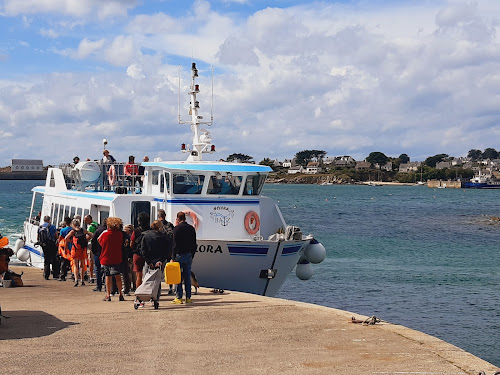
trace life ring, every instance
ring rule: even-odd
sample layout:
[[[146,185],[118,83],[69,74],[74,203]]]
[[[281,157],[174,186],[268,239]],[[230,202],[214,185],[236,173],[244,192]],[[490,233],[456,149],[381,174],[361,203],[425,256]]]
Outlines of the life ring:
[[[114,165],[111,165],[107,173],[108,175],[108,181],[110,185],[114,185],[116,177],[116,171]]]
[[[199,226],[199,221],[197,215],[192,211],[187,210],[182,212],[186,213],[184,214],[187,216],[191,217],[191,218],[193,221],[193,227],[197,230]]]
[[[258,214],[254,211],[250,211],[245,215],[244,222],[245,228],[247,232],[251,235],[255,234],[259,231],[260,227],[260,219]]]

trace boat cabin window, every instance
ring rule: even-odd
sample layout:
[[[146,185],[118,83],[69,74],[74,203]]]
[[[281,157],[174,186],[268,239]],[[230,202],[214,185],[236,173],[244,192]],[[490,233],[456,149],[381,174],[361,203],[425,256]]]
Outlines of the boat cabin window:
[[[152,184],[154,185],[158,185],[159,183],[159,172],[161,171],[157,170],[153,170],[152,173]]]
[[[168,195],[169,193],[170,195],[170,173],[166,172],[164,172],[160,177],[160,192],[163,193],[165,192],[165,188]]]
[[[246,181],[244,188],[243,195],[260,195],[263,186],[266,179],[266,175],[248,175]]]
[[[43,200],[43,195],[35,192],[33,196],[32,204],[30,214],[30,219],[31,223],[38,225],[44,222],[40,219],[42,219],[40,214],[42,210]]]
[[[64,217],[63,215],[64,219],[66,217],[70,217],[70,208],[69,206],[65,206],[64,209]]]
[[[210,176],[210,179],[208,183],[207,194],[231,195],[235,195],[239,194],[240,189],[242,182],[242,176],[233,176],[229,174],[228,176]]]
[[[173,190],[174,194],[201,194],[203,186],[205,175],[199,175],[189,174],[173,174]]]
[[[109,217],[109,207],[99,207],[98,216],[98,222],[100,223],[104,223],[107,218]]]

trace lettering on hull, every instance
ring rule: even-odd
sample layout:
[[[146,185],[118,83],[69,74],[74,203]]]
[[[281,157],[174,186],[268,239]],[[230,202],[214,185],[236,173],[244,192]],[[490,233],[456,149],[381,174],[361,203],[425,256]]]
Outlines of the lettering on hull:
[[[214,249],[214,246],[210,245],[211,244],[207,245],[201,244],[203,245],[197,245],[197,247],[196,252],[205,253],[223,253],[222,249],[220,245],[217,245]]]

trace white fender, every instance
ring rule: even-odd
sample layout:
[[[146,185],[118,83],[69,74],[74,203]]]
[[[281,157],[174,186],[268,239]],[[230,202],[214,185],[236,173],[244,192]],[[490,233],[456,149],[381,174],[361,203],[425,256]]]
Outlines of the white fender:
[[[296,265],[296,274],[298,278],[302,280],[306,280],[310,279],[313,275],[314,272],[312,266],[309,262],[305,261]]]
[[[30,258],[30,254],[29,250],[23,247],[19,249],[16,255],[17,259],[24,262],[29,260]]]
[[[16,240],[14,248],[13,247],[14,254],[18,254],[17,253],[21,247],[22,248],[25,244],[25,242],[20,238]]]
[[[321,263],[326,257],[326,250],[323,245],[314,239],[313,239],[307,247],[305,251],[305,256],[307,261],[312,263],[315,264]]]

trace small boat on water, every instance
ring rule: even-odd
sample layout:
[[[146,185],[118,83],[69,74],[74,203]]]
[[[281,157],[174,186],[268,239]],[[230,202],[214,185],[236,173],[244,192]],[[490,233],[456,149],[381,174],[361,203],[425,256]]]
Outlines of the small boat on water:
[[[480,169],[479,172],[468,182],[464,182],[464,188],[487,189],[500,189],[500,181],[493,181],[491,173],[482,173]]]
[[[200,92],[199,85],[195,83],[198,71],[194,62],[191,68],[190,104],[189,109],[190,121],[180,123],[190,124],[193,134],[192,145],[183,144],[180,149],[189,155],[186,161],[163,161],[158,159],[140,164],[144,171],[139,175],[125,175],[125,163],[104,163],[100,161],[79,162],[75,165],[62,165],[57,168],[49,168],[45,185],[32,188],[33,195],[29,218],[24,223],[23,234],[14,247],[19,259],[35,267],[43,268],[44,255],[43,250],[37,243],[37,233],[40,223],[35,216],[40,211],[40,218],[49,215],[56,226],[65,217],[92,215],[94,220],[102,223],[108,217],[120,217],[125,224],[137,225],[137,214],[146,211],[154,221],[159,209],[165,209],[168,221],[174,222],[177,212],[184,211],[197,232],[197,248],[192,267],[201,286],[217,289],[242,291],[261,295],[275,296],[295,266],[298,278],[305,280],[313,275],[311,263],[318,263],[324,260],[327,251],[310,235],[304,235],[298,227],[287,225],[276,203],[271,199],[260,194],[268,173],[272,171],[271,167],[253,164],[207,161],[202,159],[203,154],[216,152],[210,133],[199,126],[212,122],[202,122],[203,117],[198,115],[199,105],[196,95]]]

